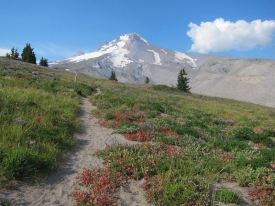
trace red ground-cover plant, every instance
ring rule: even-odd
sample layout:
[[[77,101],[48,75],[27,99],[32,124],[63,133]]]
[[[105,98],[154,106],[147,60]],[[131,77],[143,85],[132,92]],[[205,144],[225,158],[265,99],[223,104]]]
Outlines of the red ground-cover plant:
[[[263,129],[260,127],[255,127],[251,129],[255,132],[253,133],[259,134],[263,132]]]
[[[116,112],[112,113],[113,118],[112,119],[107,121],[101,120],[98,121],[98,124],[103,127],[112,128],[119,128],[122,122],[132,122],[136,121],[140,123],[145,122],[145,120],[140,111],[136,108],[127,108],[126,111],[122,112]]]
[[[158,194],[162,193],[163,189],[160,185],[160,181],[161,181],[160,177],[154,176],[145,176],[144,179],[145,180],[142,186],[142,187],[146,192],[147,190],[147,195],[149,200],[152,200],[156,198],[156,194]]]
[[[175,146],[169,145],[165,145],[165,149],[164,150],[166,153],[167,154],[171,156],[174,156],[179,154],[181,150],[177,147]]]
[[[159,131],[167,135],[168,136],[173,136],[178,137],[179,136],[176,132],[164,127],[158,127],[154,128],[158,131]]]
[[[39,123],[39,125],[43,123],[45,118],[47,117],[41,114],[37,115],[35,114],[31,114],[31,117],[35,118],[37,123],[38,125]]]
[[[102,120],[99,120],[98,123],[101,127],[108,127],[107,124],[108,123]]]
[[[270,188],[267,189],[259,187],[257,188],[256,188],[250,192],[249,191],[250,199],[253,201],[258,200],[260,201],[262,205],[271,206],[273,206],[275,203],[275,190]]]
[[[148,132],[140,130],[135,133],[127,133],[123,134],[126,139],[133,141],[141,141],[139,142],[149,141],[153,139],[154,137],[152,133],[150,132]]]
[[[128,108],[123,112],[117,112],[113,113],[114,121],[118,123],[125,121],[137,121],[141,118],[142,118],[141,112],[136,108]]]
[[[221,158],[221,161],[224,163],[228,163],[232,162],[233,158],[228,152],[225,152]]]
[[[90,170],[85,168],[83,168],[83,172],[77,177],[78,181],[79,184],[90,188],[90,190],[86,191],[79,191],[75,190],[68,195],[72,196],[75,202],[75,205],[81,204],[88,205],[95,204],[101,206],[111,205],[116,205],[116,202],[114,198],[111,194],[109,193],[114,192],[118,189],[118,185],[120,185],[120,181],[122,181],[122,177],[121,179],[118,173],[114,177],[112,174],[109,167],[105,167],[107,168],[99,168]]]
[[[259,148],[266,148],[266,147],[263,141],[261,142],[256,144],[256,147]]]
[[[250,196],[252,201],[259,200],[261,203],[261,205],[270,206],[271,206],[275,205],[275,189],[273,180],[271,174],[275,172],[274,169],[270,169],[265,171],[267,175],[265,176],[258,175],[257,178],[256,183],[253,190],[249,193]],[[267,188],[266,184],[269,185]]]

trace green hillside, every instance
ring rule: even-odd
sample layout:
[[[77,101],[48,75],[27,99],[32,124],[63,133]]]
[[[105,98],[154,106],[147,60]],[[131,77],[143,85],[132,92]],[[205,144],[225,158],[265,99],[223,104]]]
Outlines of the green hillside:
[[[79,93],[83,96],[88,95],[95,89],[92,83],[73,82],[74,74],[62,73],[41,67],[36,67],[29,64],[24,64],[18,61],[14,61],[6,59],[0,59],[0,156],[0,177],[2,185],[7,185],[7,179],[16,179],[35,178],[38,174],[43,173],[48,174],[54,170],[58,161],[62,158],[65,151],[74,148],[76,141],[73,136],[74,132],[79,131],[80,125],[76,118],[79,111]],[[82,82],[86,82],[85,77]]]
[[[248,186],[252,188],[251,197],[260,201],[262,205],[275,205],[275,109],[253,104],[231,100],[184,93],[165,86],[126,84],[79,75],[75,83],[73,73],[62,72],[2,58],[0,62],[0,178],[2,186],[6,186],[10,180],[17,179],[36,178],[40,175],[50,174],[66,154],[66,151],[72,149],[77,144],[73,134],[82,127],[77,120],[80,105],[80,98],[87,96],[97,88],[101,88],[101,93],[90,98],[90,102],[98,108],[91,113],[98,118],[101,126],[115,129],[113,133],[120,133],[127,139],[143,143],[133,146],[113,144],[107,145],[106,149],[95,154],[102,157],[105,163],[105,168],[86,168],[79,177],[80,184],[87,186],[90,191],[75,191],[71,194],[77,204],[92,205],[112,205],[115,201],[111,193],[117,189],[129,179],[145,179],[143,186],[149,201],[155,205],[209,205],[216,200],[220,201],[237,203],[241,198],[234,194],[228,199],[230,191],[223,190],[224,193],[213,194],[210,187],[213,183],[223,180],[236,182],[241,186]],[[224,195],[227,200],[222,199]]]

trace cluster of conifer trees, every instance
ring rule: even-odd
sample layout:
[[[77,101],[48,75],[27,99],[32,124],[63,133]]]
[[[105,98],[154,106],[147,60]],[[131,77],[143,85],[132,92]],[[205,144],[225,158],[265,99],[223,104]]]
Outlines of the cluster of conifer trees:
[[[6,54],[6,57],[9,58],[18,60],[22,60],[22,61],[34,64],[36,64],[36,58],[35,54],[33,50],[35,49],[31,48],[31,45],[27,43],[23,50],[21,54],[21,59],[18,52],[14,47],[11,50],[11,52]],[[48,60],[42,57],[40,60],[39,65],[48,67]]]

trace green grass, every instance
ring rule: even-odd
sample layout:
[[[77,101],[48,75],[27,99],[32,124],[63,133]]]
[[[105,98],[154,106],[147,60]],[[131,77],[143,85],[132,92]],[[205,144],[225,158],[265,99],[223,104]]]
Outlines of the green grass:
[[[92,83],[73,81],[74,75],[45,69],[37,68],[33,66],[6,60],[8,61],[0,61],[0,145],[0,183],[5,180],[10,179],[18,179],[35,178],[39,175],[46,175],[51,173],[56,167],[63,156],[64,152],[73,148],[76,143],[74,133],[80,130],[81,126],[77,120],[77,116],[79,112],[79,100],[80,96],[88,96],[95,88]]]
[[[222,202],[226,204],[233,203],[237,204],[238,203],[240,199],[240,195],[235,193],[232,191],[225,188],[222,188],[221,190],[217,192],[215,197],[216,201]]]

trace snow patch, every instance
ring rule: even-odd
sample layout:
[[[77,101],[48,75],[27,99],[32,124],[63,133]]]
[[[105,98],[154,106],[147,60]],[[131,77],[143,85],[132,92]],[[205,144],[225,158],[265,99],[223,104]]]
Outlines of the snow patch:
[[[85,54],[80,56],[70,58],[66,59],[69,60],[71,62],[79,62],[84,60],[88,60],[89,59],[98,57],[104,55],[104,52],[100,51],[95,51],[97,52],[93,52]]]
[[[127,34],[120,36],[119,39],[125,42],[129,40],[129,35]]]
[[[156,64],[161,65],[161,60],[159,54],[157,53],[153,50],[151,50],[147,49],[147,51],[153,52],[155,60],[156,61],[152,64]]]
[[[125,57],[125,55],[129,53],[131,51],[125,50],[127,49],[123,49],[121,50],[117,50],[113,52],[112,53],[112,57],[109,59],[114,63],[112,64],[116,67],[124,67],[132,62],[131,60]]]
[[[146,40],[139,36],[142,41],[144,41],[148,46],[149,44]]]
[[[168,53],[162,49],[160,50],[162,51],[166,54]]]
[[[175,61],[183,61],[185,59],[190,60],[186,62],[191,66],[194,67],[198,66],[196,64],[196,60],[198,59],[194,59],[187,55],[183,53],[177,52],[175,52]]]
[[[52,65],[57,65],[63,61],[60,60],[56,60],[58,61],[50,62],[49,63],[50,67]]]
[[[110,59],[115,67],[124,67],[132,62],[129,58],[128,58],[124,56],[130,52],[129,50],[123,48],[128,40],[129,40],[129,35],[125,34],[127,35],[120,36],[117,40],[114,40],[102,46],[99,50],[89,53],[79,56],[66,59],[67,60],[69,60],[71,62],[78,62],[94,58],[99,57],[106,54],[111,54],[112,57]]]

